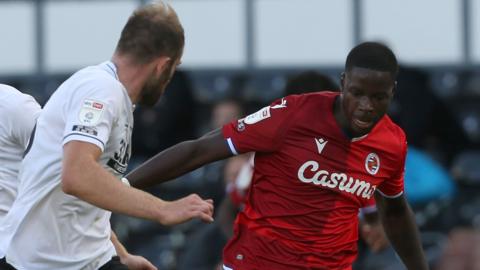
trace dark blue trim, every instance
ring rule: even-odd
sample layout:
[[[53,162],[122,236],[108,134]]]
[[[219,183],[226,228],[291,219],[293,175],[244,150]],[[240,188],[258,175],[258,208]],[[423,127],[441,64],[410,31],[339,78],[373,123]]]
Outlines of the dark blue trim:
[[[113,63],[109,61],[109,62],[106,63],[106,65],[112,72],[112,74],[118,82],[118,79],[119,81],[117,73],[115,69],[115,68],[112,67],[111,64],[114,65]]]
[[[96,140],[101,143],[104,149],[105,149],[105,145],[104,142],[103,142],[99,139],[93,136],[87,135],[88,134],[78,133],[71,133],[69,134],[65,136],[64,136],[63,140],[64,140],[68,137],[72,135],[79,135],[91,138]]]

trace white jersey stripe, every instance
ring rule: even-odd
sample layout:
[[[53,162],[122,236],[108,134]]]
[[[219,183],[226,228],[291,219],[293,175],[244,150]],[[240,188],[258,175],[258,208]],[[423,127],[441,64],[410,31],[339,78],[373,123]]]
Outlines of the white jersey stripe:
[[[233,268],[230,268],[224,265],[223,264],[223,269],[226,270],[233,270]]]
[[[378,189],[375,191],[379,192],[382,196],[387,198],[392,199],[400,197],[403,193],[403,191],[402,191],[399,193],[395,195],[392,195],[392,196],[384,194],[383,192]]]
[[[232,153],[232,154],[237,155],[238,155],[238,154],[237,150],[236,150],[231,138],[227,138],[227,142],[230,149]]]

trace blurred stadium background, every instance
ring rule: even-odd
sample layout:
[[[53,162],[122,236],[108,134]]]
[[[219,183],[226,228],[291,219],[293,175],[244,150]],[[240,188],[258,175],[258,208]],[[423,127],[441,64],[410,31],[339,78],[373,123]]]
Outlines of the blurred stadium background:
[[[242,114],[249,113],[283,95],[286,83],[290,77],[304,71],[312,70],[325,74],[337,83],[348,51],[359,42],[371,40],[384,42],[395,51],[403,68],[400,74],[398,94],[390,112],[406,130],[411,145],[426,155],[446,172],[453,185],[429,195],[437,179],[426,172],[418,180],[433,184],[420,191],[420,199],[412,201],[424,238],[426,250],[434,270],[479,269],[480,235],[477,231],[480,223],[480,0],[330,0],[167,0],[175,8],[186,30],[186,45],[182,65],[161,101],[154,109],[138,108],[135,113],[136,121],[131,168],[157,152],[177,142],[201,135],[218,124],[211,119],[212,109],[223,100],[237,100],[243,105]],[[11,85],[34,96],[42,105],[65,78],[81,67],[99,63],[110,58],[122,27],[135,7],[149,2],[140,0],[0,0],[0,82]],[[130,252],[145,255],[161,269],[182,269],[183,252],[199,238],[193,236],[204,226],[195,221],[172,228],[165,228],[152,223],[114,215],[113,225]],[[156,188],[151,191],[165,199],[174,199],[193,191],[222,201],[225,189],[224,163],[220,162],[198,170],[182,178]],[[368,258],[357,269],[402,269],[391,255],[378,253],[374,260],[385,264],[368,263]],[[205,250],[215,244],[213,240],[203,243]],[[423,172],[426,167],[411,168]],[[198,267],[190,269],[215,269]]]

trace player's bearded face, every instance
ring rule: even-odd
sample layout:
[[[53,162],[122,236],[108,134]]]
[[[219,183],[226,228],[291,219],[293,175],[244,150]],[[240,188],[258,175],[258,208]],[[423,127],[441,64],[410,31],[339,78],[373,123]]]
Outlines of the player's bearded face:
[[[154,106],[163,94],[166,87],[172,78],[176,68],[176,61],[171,61],[162,73],[158,76],[152,75],[148,80],[143,88],[142,95],[141,99],[139,103],[143,105],[150,106]]]
[[[345,127],[356,136],[361,136],[370,132],[378,121],[386,114],[392,98],[395,86],[395,82],[389,72],[377,71],[369,69],[354,67],[350,71],[346,72],[342,78],[342,110],[349,126]]]

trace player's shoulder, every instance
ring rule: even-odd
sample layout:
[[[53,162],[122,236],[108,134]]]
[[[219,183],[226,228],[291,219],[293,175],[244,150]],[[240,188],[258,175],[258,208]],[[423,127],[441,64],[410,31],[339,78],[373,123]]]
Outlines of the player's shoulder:
[[[326,104],[330,104],[334,98],[338,96],[340,94],[337,92],[324,91],[320,92],[315,92],[300,94],[296,94],[287,96],[282,99],[284,99],[288,102],[295,106],[300,106],[302,107],[311,105],[312,106],[318,107],[320,105],[324,103]]]
[[[8,104],[13,103],[20,102],[25,99],[29,95],[25,95],[22,93],[17,89],[11,86],[4,84],[0,84],[0,98],[3,104]]]
[[[91,96],[118,100],[122,100],[124,96],[123,93],[123,86],[118,80],[114,71],[109,68],[104,62],[98,65],[85,67],[77,72],[69,78],[69,85],[74,86],[67,88],[79,90],[83,94],[79,96]]]
[[[90,66],[86,67],[77,72],[76,75],[71,79],[81,81],[85,83],[90,84],[96,88],[100,88],[106,90],[112,89],[112,87],[120,87],[121,85],[116,76],[115,71],[111,70],[106,63],[102,63],[98,65]]]
[[[20,91],[17,89],[9,85],[4,84],[0,84],[0,96],[1,98],[12,95],[16,95],[20,94]]]
[[[406,135],[403,129],[395,123],[392,120],[388,115],[385,115],[382,120],[382,123],[381,128],[383,133],[385,133],[385,137],[390,139],[392,143],[394,143],[398,145],[398,146],[403,148],[406,143],[407,139],[406,140]]]
[[[9,110],[25,110],[31,108],[40,110],[40,106],[35,99],[31,96],[23,93],[17,89],[11,86],[4,84],[0,84],[0,100],[1,104],[0,109]]]

